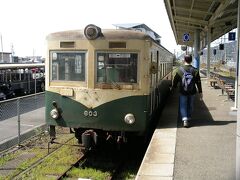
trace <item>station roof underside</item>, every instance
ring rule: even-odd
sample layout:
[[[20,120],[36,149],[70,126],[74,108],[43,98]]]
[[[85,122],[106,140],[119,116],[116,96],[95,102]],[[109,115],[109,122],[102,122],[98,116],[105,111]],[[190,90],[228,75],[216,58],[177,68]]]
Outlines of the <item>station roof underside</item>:
[[[200,30],[200,40],[201,48],[205,47],[207,43],[207,34],[208,28],[211,33],[211,42],[217,39],[228,32],[237,27],[238,0],[164,0],[167,12],[177,44],[182,45],[193,46],[195,28]],[[190,36],[189,41],[183,41],[183,35],[187,32]]]

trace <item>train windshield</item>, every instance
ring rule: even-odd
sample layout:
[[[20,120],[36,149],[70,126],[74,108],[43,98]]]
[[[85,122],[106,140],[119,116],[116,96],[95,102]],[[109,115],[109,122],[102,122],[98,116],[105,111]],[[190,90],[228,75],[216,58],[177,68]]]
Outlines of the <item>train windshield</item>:
[[[51,76],[51,80],[72,81],[85,81],[85,52],[52,52],[50,53],[52,62]]]
[[[137,83],[137,64],[138,54],[136,53],[104,53],[100,52],[102,53],[97,53],[97,82],[100,83],[111,83],[115,82],[124,83]]]

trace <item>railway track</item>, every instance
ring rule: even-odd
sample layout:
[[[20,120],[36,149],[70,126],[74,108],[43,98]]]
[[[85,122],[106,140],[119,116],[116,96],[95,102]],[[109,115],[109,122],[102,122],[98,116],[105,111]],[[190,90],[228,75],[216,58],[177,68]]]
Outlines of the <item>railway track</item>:
[[[66,178],[89,178],[94,179],[98,176],[100,180],[101,179],[106,179],[110,180],[115,178],[120,171],[121,168],[125,159],[121,154],[119,159],[119,156],[116,156],[116,152],[115,150],[111,151],[113,150],[107,151],[109,150],[105,149],[109,147],[101,147],[99,148],[93,149],[88,151],[80,157],[74,162],[62,173],[58,175],[56,175],[56,179],[58,180]],[[93,175],[88,173],[89,169],[97,169],[99,170],[98,175],[91,176]],[[109,174],[105,172],[109,170]],[[72,173],[78,171],[80,173]],[[98,169],[102,169],[103,172],[99,172],[102,171]],[[118,157],[117,159],[116,161],[116,157]]]
[[[212,77],[217,76],[221,79],[226,81],[228,83],[233,83],[234,85],[235,81],[235,78],[221,75],[221,74],[214,72],[211,71],[210,74]],[[205,75],[207,74],[205,73],[207,73],[205,69],[200,71],[202,72],[201,73]]]
[[[36,142],[23,150],[25,154],[29,153],[28,148],[37,148],[38,145],[42,152],[44,150],[44,155],[25,166],[17,167],[18,171],[9,176],[1,176],[1,170],[0,173],[0,179],[53,179],[76,178],[106,179],[110,180],[119,179],[124,179],[126,178],[121,178],[125,171],[130,169],[131,172],[125,173],[132,177],[131,180],[136,174],[139,166],[143,157],[145,151],[140,147],[132,142],[128,145],[124,145],[121,150],[118,149],[116,144],[109,143],[103,144],[97,148],[93,148],[89,151],[85,151],[82,147],[77,144],[77,140],[72,137],[64,141],[58,142],[53,143],[55,144],[50,144],[50,151],[48,155],[48,149],[46,144],[43,146]],[[64,138],[67,134],[63,134]],[[138,153],[142,152],[140,156]],[[21,163],[24,164],[25,162]]]
[[[50,179],[78,178],[80,177],[85,178],[91,175],[86,175],[89,168],[94,169],[103,169],[103,172],[99,172],[100,175],[96,175],[101,177],[105,173],[104,178],[99,179],[116,179],[121,172],[128,158],[126,150],[120,151],[116,148],[113,148],[112,145],[107,146],[103,146],[99,148],[94,149],[85,152],[83,148],[78,145],[71,144],[72,138],[64,143],[60,143],[56,142],[59,146],[55,148],[46,155],[38,160],[30,166],[24,170],[15,175],[11,179],[17,180],[26,179],[33,179],[37,178]],[[63,155],[59,155],[62,148],[67,148],[69,151]],[[72,175],[72,171],[76,171],[76,169],[80,171],[80,174],[76,175]],[[58,163],[52,164],[50,159],[53,159],[53,161],[58,161]],[[64,159],[69,158],[69,161],[65,162]],[[71,148],[74,149],[79,149],[76,151],[72,151]],[[46,171],[46,169],[51,169],[50,171]],[[104,172],[109,171],[108,174]],[[62,170],[57,170],[60,168]],[[75,152],[71,154],[71,152]]]
[[[82,178],[111,180],[120,179],[134,179],[139,167],[145,152],[145,147],[142,146],[136,143],[130,143],[125,145],[120,149],[112,144],[105,144],[102,146],[91,150],[87,155],[85,160],[78,163],[74,164],[72,168],[61,177],[58,179],[70,178],[68,179],[74,178],[72,179]],[[93,170],[97,173],[95,174],[91,171]]]
[[[59,175],[58,175],[56,179],[59,180],[60,180],[66,177],[68,172],[72,170],[72,168],[76,167],[80,167],[85,161],[87,157],[87,152],[86,154],[82,154],[84,155],[82,156],[77,160],[76,159],[76,163],[75,161],[71,166],[68,166],[70,167],[66,169],[66,171]]]
[[[25,175],[26,174],[43,162],[55,152],[65,144],[71,141],[76,140],[74,139],[72,134],[69,134],[69,129],[68,131],[62,128],[58,131],[58,139],[60,143],[55,143],[50,147],[50,151],[48,153],[48,143],[49,135],[47,134],[41,134],[38,138],[37,136],[29,140],[22,144],[23,145],[19,148],[12,148],[7,151],[2,152],[1,154],[0,167],[1,165],[0,172],[0,179],[22,179]]]
[[[55,148],[51,151],[50,149],[50,152],[48,147],[48,154],[46,154],[46,155],[35,162],[29,167],[15,176],[13,179],[15,180],[24,179],[28,177],[29,172],[33,171],[33,169],[37,167],[42,163],[52,156],[54,155],[52,154],[59,152],[57,151],[61,151],[61,148],[65,145],[71,141],[73,141],[74,137],[73,137],[69,139],[64,143],[56,143],[58,142],[54,143],[59,145],[59,146]]]

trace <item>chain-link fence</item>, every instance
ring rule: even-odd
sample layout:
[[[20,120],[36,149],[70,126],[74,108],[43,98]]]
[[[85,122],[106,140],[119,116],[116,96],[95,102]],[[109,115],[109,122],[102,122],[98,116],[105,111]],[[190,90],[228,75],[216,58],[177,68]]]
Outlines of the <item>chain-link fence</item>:
[[[45,129],[45,103],[44,99],[45,95],[44,93],[38,93],[36,94],[30,95],[16,98],[4,101],[0,101],[0,151],[1,151],[17,144],[20,145],[21,142],[27,138],[35,134],[40,133],[41,129]]]

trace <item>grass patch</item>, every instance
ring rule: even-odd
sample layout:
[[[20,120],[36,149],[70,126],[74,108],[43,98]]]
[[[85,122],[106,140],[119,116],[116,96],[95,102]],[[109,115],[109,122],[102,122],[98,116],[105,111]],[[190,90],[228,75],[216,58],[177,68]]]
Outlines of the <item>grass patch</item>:
[[[32,157],[22,161],[17,167],[17,169],[12,171],[8,176],[0,176],[0,180],[3,179],[11,179],[21,172],[35,163],[40,159],[47,155],[47,146],[48,138],[42,137],[41,138],[35,141],[31,142],[26,142],[28,143],[24,148],[17,150],[17,152],[9,154],[0,158],[0,166],[2,166],[8,162],[12,160],[16,159],[20,157],[24,154],[30,154],[34,155]],[[73,134],[64,134],[64,136],[60,136],[57,141],[63,143],[73,137]],[[57,144],[52,144],[51,147],[50,151],[55,149],[59,147],[61,145]],[[44,178],[39,178],[43,176],[42,175],[38,173],[38,176],[35,176],[34,180],[35,179],[46,179],[45,175]],[[49,165],[45,167],[49,167],[46,169],[50,171]],[[61,156],[63,157],[66,156],[62,154]],[[53,162],[55,161],[53,160],[52,160]]]
[[[118,175],[117,179],[130,180],[134,180],[136,177],[136,175],[140,166],[142,161],[141,160],[137,161],[134,160],[136,159],[140,159],[137,157],[132,159],[124,166],[122,171],[121,174]]]
[[[15,154],[9,154],[5,155],[0,158],[0,166],[3,166],[4,165],[9,161],[15,158],[16,156],[17,158],[18,153],[13,153]]]
[[[120,176],[119,179],[130,180],[134,180],[136,176],[136,174],[132,172],[125,172],[127,171],[123,172]]]
[[[46,154],[46,151],[37,149],[32,149],[28,151],[24,151],[24,153],[33,153],[36,155],[32,158],[30,158],[20,164],[17,168],[17,170],[13,171],[11,174],[4,178],[8,178],[11,179],[17,175],[19,173],[25,169],[29,167],[35,162]]]
[[[103,171],[91,168],[77,169],[79,168],[73,168],[68,174],[67,173],[68,177],[72,178],[76,177],[81,178],[88,178],[96,180],[105,180],[110,178],[111,177],[111,173],[109,172],[103,172]]]
[[[24,176],[24,179],[39,179],[39,177],[47,177],[51,177],[51,175],[57,175],[61,174],[72,164],[73,160],[78,158],[80,154],[80,153],[77,147],[69,146],[63,146],[55,152],[43,162],[35,168],[30,171],[32,172],[30,172]],[[76,139],[74,139],[70,142],[68,142],[72,144],[76,143]]]

